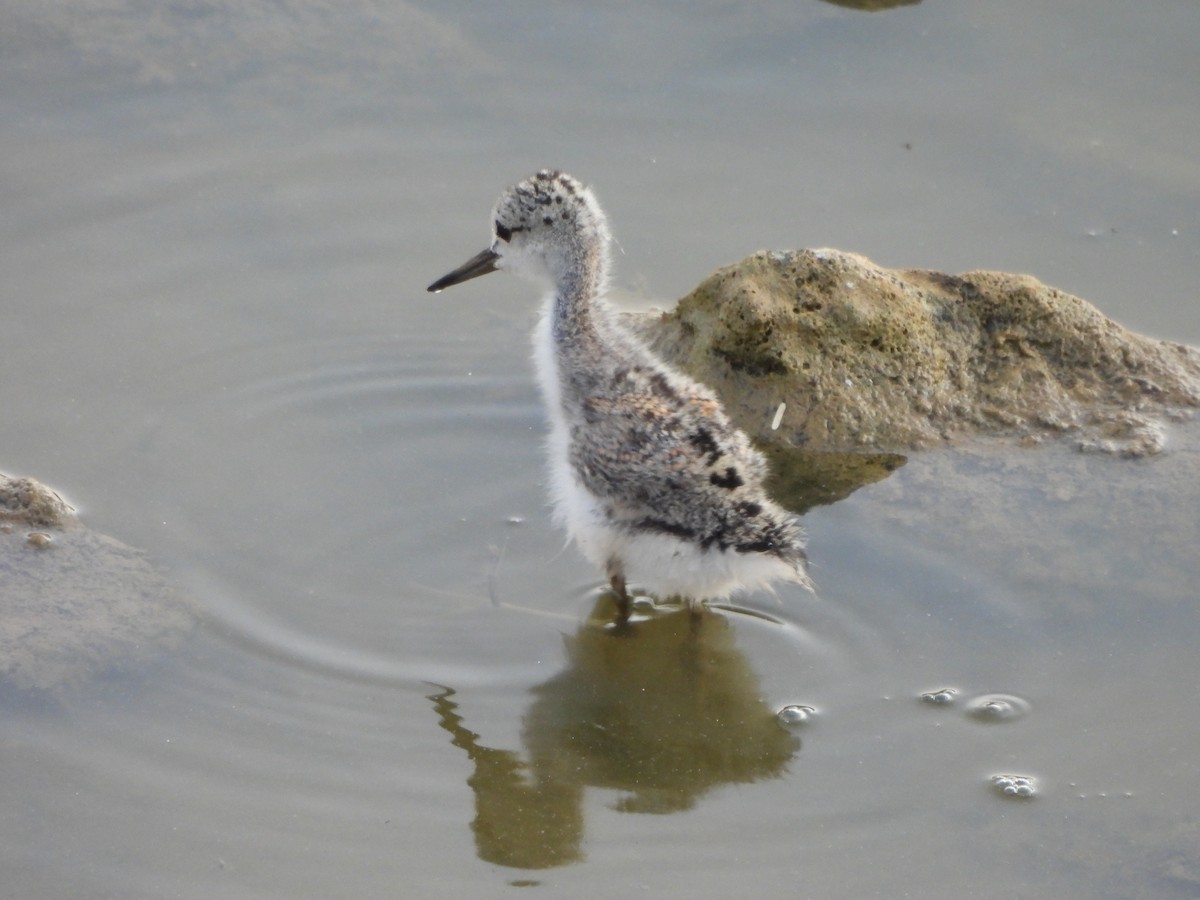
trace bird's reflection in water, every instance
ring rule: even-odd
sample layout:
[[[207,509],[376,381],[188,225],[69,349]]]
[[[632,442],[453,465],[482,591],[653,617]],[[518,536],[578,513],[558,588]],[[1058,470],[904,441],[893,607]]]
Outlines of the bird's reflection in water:
[[[761,697],[758,681],[734,639],[734,630],[726,616],[706,611],[694,616],[684,611],[650,610],[622,628],[603,627],[615,614],[611,596],[603,595],[588,622],[566,640],[567,668],[531,691],[535,698],[523,721],[524,752],[486,748],[458,715],[454,689],[445,686],[430,696],[453,745],[466,751],[475,768],[467,783],[475,794],[476,814],[472,826],[480,859],[519,868],[548,868],[582,860],[583,789],[590,786],[621,791],[617,811],[664,814],[691,808],[703,795],[717,786],[780,776],[801,743],[783,727]]]

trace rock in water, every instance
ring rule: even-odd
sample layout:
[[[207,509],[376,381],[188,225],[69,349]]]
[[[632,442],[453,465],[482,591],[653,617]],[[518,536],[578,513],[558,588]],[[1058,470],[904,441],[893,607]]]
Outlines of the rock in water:
[[[1071,435],[1081,447],[1139,457],[1162,449],[1165,423],[1200,404],[1200,351],[1138,335],[1115,323],[1086,301],[1045,285],[1030,276],[980,271],[954,276],[931,271],[881,269],[863,256],[832,250],[760,252],[711,275],[669,313],[638,325],[656,352],[717,391],[735,422],[758,441],[816,450],[908,450],[988,436],[1007,436],[1034,442],[1053,435]],[[777,432],[770,427],[781,402],[788,404]]]
[[[178,643],[195,622],[195,615],[175,586],[150,564],[143,553],[83,526],[58,494],[33,479],[0,476],[0,662],[0,688],[58,698],[108,673],[130,671]]]

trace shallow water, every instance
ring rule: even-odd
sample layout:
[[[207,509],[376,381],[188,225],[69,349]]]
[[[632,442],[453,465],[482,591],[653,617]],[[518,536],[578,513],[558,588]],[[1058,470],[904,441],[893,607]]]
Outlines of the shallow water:
[[[65,492],[90,526],[150,552],[195,599],[204,621],[189,641],[152,669],[49,704],[13,698],[0,726],[7,794],[0,820],[0,867],[12,897],[484,896],[535,883],[556,895],[759,896],[1196,896],[1196,687],[1195,428],[1177,426],[1164,458],[1135,463],[1050,448],[916,456],[890,478],[807,516],[818,596],[788,590],[715,613],[695,631],[660,613],[620,639],[590,623],[599,583],[547,520],[540,483],[542,418],[527,356],[535,300],[528,286],[496,276],[435,298],[423,286],[484,245],[489,204],[503,185],[549,163],[595,183],[621,243],[617,283],[632,305],[667,304],[715,268],[760,247],[841,246],[891,266],[1022,270],[1089,299],[1133,329],[1200,344],[1194,282],[1198,253],[1200,8],[1180,3],[928,3],[869,14],[820,3],[630,11],[583,5],[434,6],[157,4],[118,1],[37,8],[2,2],[0,128],[5,316],[0,338],[0,395],[7,421],[0,471],[33,475]],[[1026,713],[994,721],[967,713],[973,699],[1008,694]],[[990,787],[995,773],[1035,776],[1038,796],[1012,800]],[[810,721],[784,730],[772,714],[792,703],[816,708]],[[957,690],[943,706],[918,699],[943,687]]]

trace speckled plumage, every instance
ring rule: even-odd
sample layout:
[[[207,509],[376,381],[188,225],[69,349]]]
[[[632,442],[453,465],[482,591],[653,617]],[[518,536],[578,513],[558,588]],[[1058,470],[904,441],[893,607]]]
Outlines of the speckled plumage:
[[[762,488],[767,463],[742,432],[732,425],[711,390],[664,364],[617,322],[613,309],[603,298],[607,282],[609,233],[606,219],[590,189],[565,173],[545,170],[505,191],[493,210],[493,239],[489,248],[429,287],[432,292],[500,268],[543,282],[550,287],[535,336],[535,361],[550,420],[551,490],[556,513],[585,556],[605,570],[627,616],[626,578],[659,597],[682,597],[693,605],[785,579],[807,585],[802,533],[795,517],[770,500]]]

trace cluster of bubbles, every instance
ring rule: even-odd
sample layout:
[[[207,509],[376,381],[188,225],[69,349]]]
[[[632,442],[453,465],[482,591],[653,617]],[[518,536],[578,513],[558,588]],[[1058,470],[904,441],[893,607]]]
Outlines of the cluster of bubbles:
[[[924,693],[920,695],[921,701],[927,703],[935,705],[948,705],[953,703],[958,690],[951,688],[944,688],[937,690]]]
[[[966,709],[967,714],[980,721],[993,722],[1010,721],[1023,717],[1031,711],[1031,705],[1027,700],[1013,695],[995,693],[980,695],[968,702]],[[955,703],[958,690],[948,687],[920,694],[921,702],[933,705],[949,705]]]
[[[1036,791],[1036,779],[1031,776],[998,774],[992,776],[990,780],[994,790],[1004,796],[1023,799],[1035,797]]]
[[[965,711],[968,716],[981,722],[1006,722],[1021,718],[1030,712],[1031,706],[1027,700],[1013,695],[991,693],[975,697],[966,703]],[[989,782],[995,792],[1007,798],[1026,799],[1037,796],[1037,780],[1033,775],[997,774],[990,776]],[[814,707],[794,704],[781,707],[776,714],[777,721],[783,726],[790,729],[806,725],[812,721],[818,711]],[[938,706],[948,706],[957,703],[959,691],[951,686],[921,693],[918,699],[923,703]]]
[[[970,700],[965,707],[966,715],[978,721],[992,723],[1006,722],[1021,718],[1030,712],[1031,706],[1027,700],[1013,695],[993,693],[978,696]],[[997,774],[990,777],[990,783],[994,791],[1006,797],[1017,799],[1033,798],[1037,791],[1036,780],[1033,776],[1006,774]],[[955,688],[945,687],[920,694],[919,698],[922,703],[943,706],[955,704],[958,692]]]

